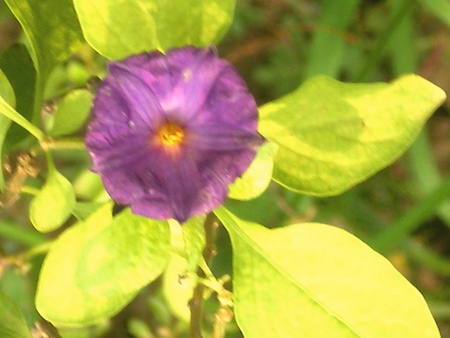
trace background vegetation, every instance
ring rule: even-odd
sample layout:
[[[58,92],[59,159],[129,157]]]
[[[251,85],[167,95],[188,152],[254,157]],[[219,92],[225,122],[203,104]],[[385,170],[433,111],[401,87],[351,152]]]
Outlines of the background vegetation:
[[[242,74],[260,105],[296,89],[306,79],[319,73],[349,82],[389,81],[403,73],[418,73],[447,91],[450,85],[450,2],[443,0],[393,0],[389,1],[351,0],[344,1],[328,0],[239,0],[233,26],[219,47],[219,54],[234,64]],[[271,226],[307,221],[328,223],[349,230],[388,258],[424,295],[438,323],[443,337],[450,337],[450,176],[450,131],[449,100],[434,115],[411,149],[397,162],[365,182],[339,196],[324,199],[303,196],[273,185],[260,197],[244,205],[230,200],[226,205],[242,218]],[[0,289],[19,304],[30,326],[39,321],[37,330],[51,332],[51,328],[38,315],[34,306],[34,295],[42,254],[33,249],[59,232],[44,235],[37,232],[29,223],[27,214],[30,198],[8,195],[0,199],[9,206],[0,211]],[[66,331],[64,337],[181,337],[187,324],[170,313],[160,278],[141,292],[127,308],[109,321],[88,329]],[[93,67],[99,67],[96,54],[87,48],[53,71],[50,85],[46,89],[46,99],[50,102],[69,89],[86,86]],[[18,152],[13,154],[4,170],[6,176],[33,187],[33,182],[41,183],[45,180],[39,173],[44,164],[38,161],[32,166],[17,164],[22,155]],[[19,26],[4,4],[0,0],[0,53],[8,46],[24,38]],[[72,182],[89,163],[84,153],[71,150],[57,152],[58,167]],[[225,231],[220,231],[216,256],[213,262],[215,276],[231,273],[231,247]],[[237,328],[230,330],[230,337],[241,337]],[[207,306],[214,308],[218,305],[211,301]]]

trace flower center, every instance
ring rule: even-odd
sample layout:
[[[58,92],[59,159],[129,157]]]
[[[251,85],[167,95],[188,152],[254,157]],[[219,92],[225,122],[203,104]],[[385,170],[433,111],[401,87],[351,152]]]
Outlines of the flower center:
[[[183,129],[179,125],[170,123],[167,123],[162,126],[159,130],[158,134],[159,138],[162,143],[163,144],[167,146],[176,146],[182,143],[185,133]]]

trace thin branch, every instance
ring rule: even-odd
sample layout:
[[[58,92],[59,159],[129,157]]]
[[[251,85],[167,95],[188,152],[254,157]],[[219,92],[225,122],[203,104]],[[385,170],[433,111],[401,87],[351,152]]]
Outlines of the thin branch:
[[[206,287],[202,282],[198,282],[194,290],[192,299],[190,300],[189,305],[191,312],[191,321],[190,325],[189,338],[203,338],[202,332],[203,312],[204,291]],[[215,242],[216,230],[218,226],[217,220],[214,214],[210,213],[205,220],[205,228],[206,242],[203,254],[204,260],[208,266],[216,253]],[[201,278],[205,278],[206,276],[202,268],[198,268],[197,275]]]

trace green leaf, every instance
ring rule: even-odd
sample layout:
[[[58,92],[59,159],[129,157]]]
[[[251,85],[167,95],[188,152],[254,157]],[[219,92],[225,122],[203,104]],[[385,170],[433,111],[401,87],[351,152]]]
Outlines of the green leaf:
[[[59,62],[63,61],[69,56],[73,54],[80,45],[82,40],[81,30],[71,0],[49,0],[45,1],[13,0],[4,0],[20,23],[31,44],[34,61],[42,82],[46,79],[52,70]]]
[[[74,182],[74,188],[77,196],[85,200],[93,200],[98,201],[98,199],[108,195],[108,199],[102,199],[103,203],[111,199],[105,190],[100,176],[96,173],[89,170],[85,170],[78,176]]]
[[[228,188],[230,189],[228,197],[240,200],[249,200],[258,197],[266,190],[270,183],[273,169],[273,159],[278,149],[277,143],[268,142],[261,146],[254,160],[242,177],[236,179],[236,181]]]
[[[86,326],[102,320],[119,312],[139,291],[143,287],[158,277],[166,266],[170,255],[170,232],[167,222],[153,220],[132,214],[127,208],[113,219],[111,214],[112,204],[108,203],[84,222],[80,222],[64,232],[55,242],[45,260],[41,271],[36,298],[37,309],[43,317],[57,326]]]
[[[88,90],[81,89],[75,90],[66,95],[59,104],[52,119],[49,128],[49,135],[56,137],[56,136],[69,135],[80,129],[88,118],[90,111],[92,100],[92,95]]]
[[[75,193],[71,183],[61,174],[56,169],[50,159],[49,162],[47,180],[37,196],[32,201],[30,205],[30,219],[33,225],[38,231],[45,232],[53,231],[61,226],[70,216],[75,204]]]
[[[27,49],[24,45],[12,45],[3,52],[0,57],[0,69],[3,69],[5,74],[8,78],[15,92],[17,104],[16,106],[12,105],[25,119],[30,120],[32,119],[33,112],[34,96],[36,76],[36,72],[32,61]],[[19,126],[20,125],[13,124],[9,130],[5,140],[5,145],[6,149],[10,149],[14,145],[21,141],[25,138],[29,136],[28,132]]]
[[[7,104],[14,106],[15,104],[15,98],[13,89],[4,73],[0,69],[0,99]],[[3,168],[3,145],[6,135],[11,124],[11,120],[5,116],[0,113],[0,169]],[[5,183],[2,169],[0,171],[0,191],[3,191],[5,187]]]
[[[293,93],[260,107],[260,132],[268,139],[281,146],[275,158],[273,178],[283,186],[301,193],[319,196],[336,195],[359,183],[396,160],[411,144],[430,115],[445,100],[445,93],[439,88],[417,75],[405,75],[392,83],[358,84],[346,84],[321,75],[311,79]]]
[[[0,336],[3,338],[32,338],[24,318],[19,308],[11,299],[1,292],[0,293]]]
[[[317,223],[306,223],[270,230],[259,225],[241,220],[222,207],[215,212],[230,234],[233,247],[234,304],[237,323],[246,337],[330,337],[336,338],[363,337],[406,337],[410,338],[439,337],[438,329],[421,294],[384,258],[354,236],[339,228]]]
[[[156,49],[162,50],[187,45],[203,46],[218,42],[227,31],[231,24],[236,0],[195,0],[173,1],[149,1],[145,0],[123,1],[93,0],[74,0],[75,7],[79,17],[86,41],[98,52],[109,59],[120,59],[129,55]],[[145,32],[145,39],[141,34],[137,34],[136,26],[140,32]]]

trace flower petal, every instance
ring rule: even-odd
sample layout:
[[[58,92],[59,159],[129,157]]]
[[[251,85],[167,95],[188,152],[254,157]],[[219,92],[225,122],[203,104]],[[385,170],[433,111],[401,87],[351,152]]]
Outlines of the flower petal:
[[[144,74],[137,68],[129,68],[126,64],[112,63],[109,66],[111,76],[107,78],[103,84],[111,88],[112,95],[116,95],[124,101],[123,105],[127,107],[129,120],[126,122],[131,122],[136,125],[153,129],[157,126],[164,117],[164,113],[158,98],[149,85],[142,78]]]
[[[137,198],[130,202],[132,211],[138,214],[145,216],[159,219],[174,218],[181,222],[183,222],[192,216],[192,206],[200,189],[200,176],[196,163],[187,156],[183,156],[179,157],[169,156],[159,149],[154,149],[147,154],[136,166],[133,171],[138,174],[145,191],[145,196],[142,198]]]
[[[168,64],[172,71],[174,84],[173,95],[167,98],[162,104],[166,111],[172,111],[179,120],[183,121],[187,121],[193,117],[205,103],[211,90],[215,84],[223,69],[230,65],[227,62],[217,57],[215,48],[210,48],[200,49],[188,46],[186,50],[175,49],[167,53]],[[181,105],[183,107],[183,111],[178,110]]]
[[[188,140],[190,146],[198,151],[233,151],[250,149],[256,151],[265,140],[259,134],[245,130],[236,127],[232,125],[216,124],[206,125],[196,126],[196,131],[192,132]]]
[[[168,51],[166,56],[159,52],[143,53],[109,64],[109,73],[99,88],[93,109],[94,118],[88,129],[86,144],[93,160],[93,169],[99,173],[109,194],[119,203],[129,205],[134,213],[157,219],[173,218],[182,222],[193,216],[209,212],[221,204],[226,198],[229,185],[247,169],[264,140],[257,132],[257,107],[245,84],[231,65],[217,56],[214,48],[184,47]],[[173,129],[178,135],[169,135]],[[177,142],[166,142],[175,138]]]

